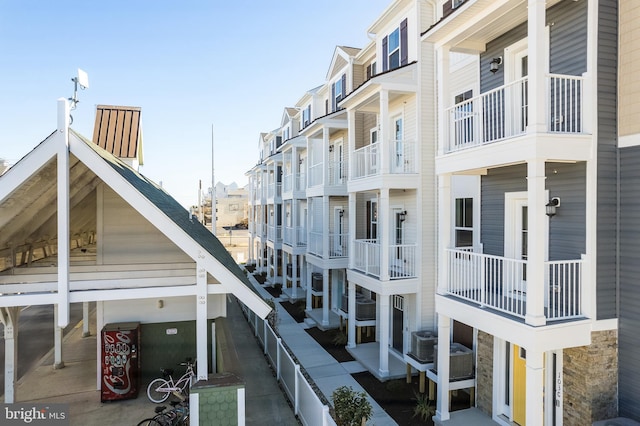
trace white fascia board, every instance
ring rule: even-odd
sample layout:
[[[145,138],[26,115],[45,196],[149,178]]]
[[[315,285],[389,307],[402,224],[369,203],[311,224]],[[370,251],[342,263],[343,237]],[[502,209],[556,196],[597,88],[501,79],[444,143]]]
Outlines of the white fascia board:
[[[71,152],[132,207],[189,256],[195,262],[204,256],[207,271],[225,286],[229,291],[235,295],[246,305],[263,318],[270,312],[271,308],[257,295],[247,288],[245,284],[209,253],[198,244],[184,231],[171,220],[157,207],[128,182],[81,140],[72,134],[70,137],[69,144]]]
[[[50,160],[56,156],[56,132],[51,135],[8,170],[0,178],[0,202],[4,201],[9,195],[39,170],[47,164]]]

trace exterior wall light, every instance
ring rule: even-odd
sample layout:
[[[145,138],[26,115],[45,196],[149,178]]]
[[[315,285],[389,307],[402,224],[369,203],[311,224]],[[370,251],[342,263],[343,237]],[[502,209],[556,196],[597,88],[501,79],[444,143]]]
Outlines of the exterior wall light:
[[[490,63],[490,72],[494,74],[499,70],[500,65],[502,65],[503,61],[502,56],[501,56],[497,58],[493,58],[491,62]]]
[[[404,222],[406,220],[407,210],[403,211],[398,214],[400,222]]]
[[[552,217],[556,215],[556,211],[557,209],[560,205],[560,198],[558,197],[553,197],[546,205],[546,212],[547,216]]]

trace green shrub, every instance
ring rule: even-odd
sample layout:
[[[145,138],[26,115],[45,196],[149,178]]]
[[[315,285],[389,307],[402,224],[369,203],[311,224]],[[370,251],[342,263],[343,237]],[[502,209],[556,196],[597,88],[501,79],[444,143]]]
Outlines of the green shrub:
[[[341,386],[332,392],[332,399],[336,418],[337,426],[355,426],[364,425],[368,419],[372,417],[372,407],[370,403],[367,399],[367,393],[354,391],[351,386]]]
[[[428,396],[425,394],[414,393],[416,401],[416,407],[414,408],[414,412],[413,417],[419,417],[422,421],[426,421],[435,414],[435,408],[428,399]]]

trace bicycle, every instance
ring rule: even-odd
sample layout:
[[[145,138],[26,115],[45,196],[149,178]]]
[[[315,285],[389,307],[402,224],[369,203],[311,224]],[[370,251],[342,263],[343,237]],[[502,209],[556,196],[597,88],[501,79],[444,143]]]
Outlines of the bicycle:
[[[165,411],[166,406],[160,406],[155,408],[156,415],[152,418],[145,419],[138,423],[137,426],[189,426],[189,407],[187,401],[171,401],[172,409]]]
[[[186,366],[186,371],[176,383],[172,377],[173,369],[160,369],[164,377],[155,379],[147,386],[147,395],[150,401],[157,403],[161,403],[167,400],[172,393],[182,400],[186,399],[191,383],[192,379],[195,375],[193,368],[194,363],[192,363],[190,357],[184,362],[179,364],[182,366]]]

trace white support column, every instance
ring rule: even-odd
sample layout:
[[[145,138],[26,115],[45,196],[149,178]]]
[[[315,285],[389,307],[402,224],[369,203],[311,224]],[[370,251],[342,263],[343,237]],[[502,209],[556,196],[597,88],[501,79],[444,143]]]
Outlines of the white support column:
[[[438,212],[439,232],[437,257],[439,258],[438,279],[437,290],[438,294],[446,294],[448,286],[448,274],[446,249],[452,247],[451,240],[452,228],[451,224],[452,220],[451,207],[451,174],[438,175],[438,195],[439,199]]]
[[[20,311],[20,307],[9,307],[5,308],[0,308],[0,318],[4,326],[5,353],[4,390],[4,403],[12,403],[16,402],[16,395],[15,384],[17,380],[18,342],[18,323]]]
[[[348,222],[349,236],[348,267],[353,270],[355,262],[355,258],[356,220],[356,193],[352,192],[348,194]]]
[[[101,389],[102,383],[102,332],[101,332],[104,326],[104,301],[96,301],[96,336],[97,340],[96,349],[96,388],[97,390]]]
[[[197,361],[196,370],[196,380],[207,380],[208,376],[208,315],[207,272],[202,261],[197,261],[196,292],[196,357]],[[205,254],[199,253],[197,258],[203,259]]]
[[[292,278],[291,276],[292,282],[292,298],[295,299],[297,298],[297,294],[298,270],[298,255],[296,254],[292,254]],[[292,228],[297,232],[297,228]]]
[[[82,337],[89,337],[90,335],[90,323],[89,306],[89,302],[83,302],[83,332]]]
[[[356,348],[356,319],[355,315],[356,309],[356,283],[349,281],[348,285],[348,343],[347,348]]]
[[[436,50],[437,58],[436,64],[437,66],[437,72],[438,94],[437,98],[439,115],[438,113],[438,154],[443,154],[448,148],[449,127],[448,120],[448,116],[444,112],[449,105],[450,94],[449,83],[449,46],[441,46]]]
[[[351,109],[347,111],[348,135],[348,155],[349,163],[347,173],[348,171],[348,179],[351,180],[353,176],[353,171],[355,166],[354,161],[354,156],[353,154],[355,150],[356,140],[356,129],[355,110]]]
[[[449,411],[449,392],[450,386],[449,382],[450,370],[450,334],[451,330],[449,317],[438,313],[438,334],[437,361],[438,365],[437,378],[437,402],[435,419],[442,421],[449,420],[450,416]]]
[[[527,348],[526,355],[526,424],[533,425],[544,425],[544,356],[543,352],[534,350]]]
[[[329,234],[333,231],[330,228],[330,201],[329,196],[325,195],[322,198],[322,218],[323,222],[322,227],[322,256],[325,260],[329,258]]]
[[[286,271],[287,253],[285,253],[282,249],[280,250],[281,256],[281,271],[282,289],[286,288]],[[281,232],[283,232],[283,227],[281,224]]]
[[[65,98],[58,98],[57,148],[57,242],[58,246],[57,261],[58,272],[57,301],[58,309],[57,326],[64,328],[69,324],[69,268],[70,238],[69,200],[70,196],[69,183],[69,121],[70,113],[69,104]]]
[[[64,328],[59,326],[58,327],[60,311],[59,305],[54,304],[54,360],[53,369],[61,369],[65,367],[63,359],[63,349],[62,345],[63,333]]]
[[[322,169],[322,182],[323,186],[329,185],[329,143],[330,145],[329,136],[330,136],[329,132],[329,128],[325,126],[323,129],[322,155],[323,162]]]
[[[307,262],[306,273],[306,311],[310,311],[313,309],[312,300],[312,269],[311,265]]]
[[[381,173],[386,174],[390,173],[390,165],[391,129],[389,117],[389,96],[387,90],[380,90],[380,115],[379,119],[380,131],[380,138],[378,142],[379,149]]]
[[[322,309],[323,313],[322,324],[324,326],[329,326],[329,308],[330,304],[329,295],[329,288],[330,284],[329,269],[324,269],[323,272],[323,301],[322,299],[323,304]]]
[[[544,266],[547,238],[547,218],[545,208],[547,201],[545,186],[545,161],[540,159],[534,159],[527,162],[528,216],[527,289],[527,297],[525,322],[530,325],[539,326],[546,324],[544,312],[544,289],[545,273]]]
[[[547,129],[545,112],[546,108],[547,92],[545,78],[546,48],[545,44],[547,39],[545,35],[546,17],[546,11],[545,0],[528,0],[528,94],[528,120],[527,133],[534,133],[546,132]]]
[[[379,306],[380,317],[378,319],[378,323],[380,327],[380,335],[379,370],[379,374],[381,377],[385,377],[389,375],[389,349],[390,317],[390,295],[385,295],[377,294],[377,299]]]
[[[380,199],[378,213],[378,239],[380,246],[380,281],[389,281],[389,247],[391,238],[392,218],[390,212],[389,188],[382,188],[380,191]]]

